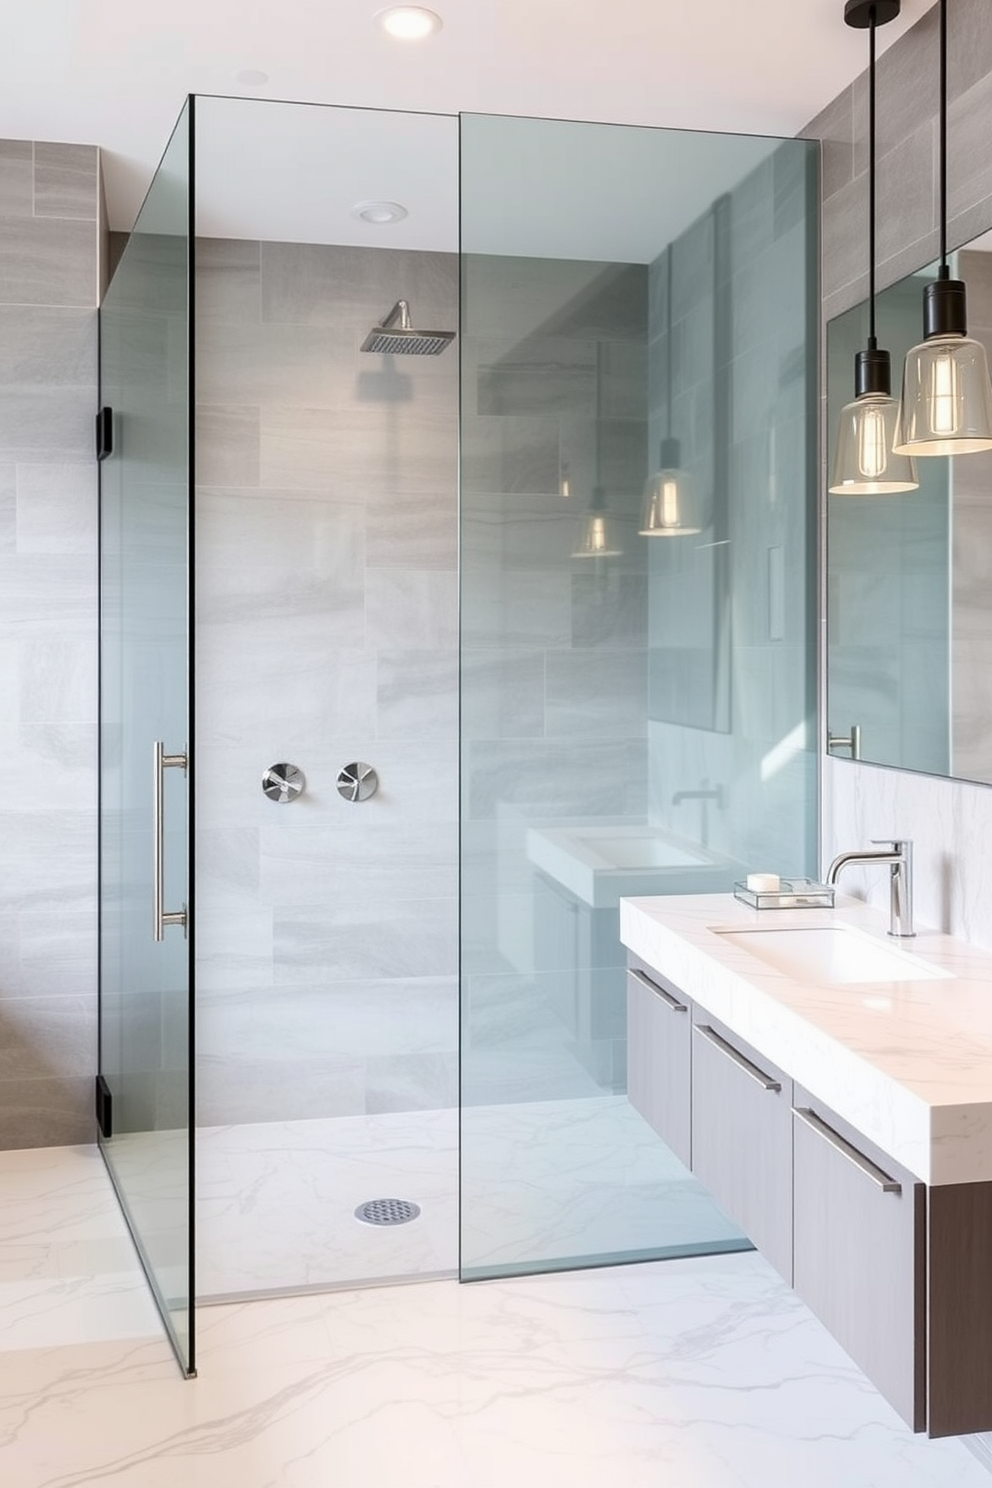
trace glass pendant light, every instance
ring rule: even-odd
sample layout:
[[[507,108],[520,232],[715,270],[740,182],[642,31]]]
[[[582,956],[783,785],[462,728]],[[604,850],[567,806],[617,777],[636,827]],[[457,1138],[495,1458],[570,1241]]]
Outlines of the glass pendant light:
[[[940,0],[940,130],[939,151],[941,260],[937,279],[926,286],[924,293],[924,340],[908,352],[904,369],[900,435],[897,450],[919,456],[966,454],[992,449],[992,394],[985,350],[981,343],[967,336],[966,286],[963,281],[951,278],[947,258],[947,0]]]
[[[889,352],[878,347],[876,334],[875,277],[876,243],[876,28],[899,15],[901,0],[846,0],[844,19],[847,25],[869,31],[869,333],[867,347],[855,357],[855,400],[844,407],[839,419],[834,463],[828,488],[831,494],[856,496],[904,493],[918,488],[919,481],[912,459],[893,448],[899,433],[899,404],[891,393],[891,360]]]
[[[597,341],[596,349],[595,378],[595,481],[588,510],[581,519],[576,543],[571,556],[575,558],[606,558],[622,556],[622,549],[619,541],[617,522],[607,512],[606,493],[601,476],[600,426],[602,414],[601,386],[602,380],[602,345]]]
[[[659,468],[648,479],[644,487],[643,509],[639,535],[647,537],[666,537],[696,535],[702,530],[696,508],[691,480],[681,466],[680,442],[672,434],[672,414],[673,398],[672,311],[673,248],[670,243],[667,252],[666,373],[666,436],[661,442]]]

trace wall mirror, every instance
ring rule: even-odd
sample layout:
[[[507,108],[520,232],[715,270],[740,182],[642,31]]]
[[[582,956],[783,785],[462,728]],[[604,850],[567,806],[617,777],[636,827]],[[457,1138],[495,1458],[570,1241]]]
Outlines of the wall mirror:
[[[827,716],[829,752],[836,756],[992,784],[992,595],[988,580],[992,565],[992,452],[955,457],[931,457],[918,460],[920,489],[906,494],[857,497],[827,495]],[[877,300],[879,343],[892,353],[894,391],[898,392],[903,356],[922,336],[922,286],[936,274],[932,265],[882,291]],[[832,457],[838,415],[851,396],[855,353],[866,343],[867,305],[859,305],[832,321],[827,329],[828,457]],[[992,351],[992,245],[988,235],[956,253],[952,271],[968,284],[969,333]]]

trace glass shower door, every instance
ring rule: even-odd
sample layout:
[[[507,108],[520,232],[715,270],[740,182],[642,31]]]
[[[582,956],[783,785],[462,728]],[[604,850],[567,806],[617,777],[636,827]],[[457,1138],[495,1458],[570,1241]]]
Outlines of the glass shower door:
[[[110,429],[101,466],[100,811],[100,1070],[97,1099],[101,1147],[173,1345],[185,1371],[193,1373],[191,1025],[188,737],[189,733],[189,417],[190,141],[192,104],[180,118],[108,290],[101,312],[101,406]]]
[[[740,1249],[748,1244],[628,1097],[625,955],[618,931],[621,898],[723,892],[759,862],[803,874],[815,864],[814,627],[816,156],[808,142],[466,114],[461,117],[460,661],[461,665],[461,1274],[463,1279]],[[643,491],[668,488],[658,521],[645,519]]]

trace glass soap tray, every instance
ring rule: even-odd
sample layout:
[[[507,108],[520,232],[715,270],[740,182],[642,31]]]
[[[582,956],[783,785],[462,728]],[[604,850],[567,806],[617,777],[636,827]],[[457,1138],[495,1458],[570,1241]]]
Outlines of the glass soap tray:
[[[819,908],[834,908],[835,890],[832,885],[825,885],[809,878],[783,879],[778,890],[750,890],[744,881],[734,883],[734,898],[755,909]]]

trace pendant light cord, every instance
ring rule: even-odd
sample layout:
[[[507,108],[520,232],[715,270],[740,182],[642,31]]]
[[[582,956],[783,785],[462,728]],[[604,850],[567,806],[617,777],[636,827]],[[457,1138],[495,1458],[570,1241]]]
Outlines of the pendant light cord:
[[[876,296],[876,91],[876,7],[872,4],[869,14],[869,331],[868,346],[872,351],[877,348],[875,300]]]
[[[671,438],[673,397],[672,385],[673,373],[673,323],[672,319],[673,305],[673,262],[674,244],[669,243],[667,255],[667,295],[666,316],[667,326],[666,349],[666,437]]]
[[[939,22],[940,32],[939,168],[940,212],[941,233],[940,240],[941,263],[939,277],[943,279],[950,278],[947,260],[947,0],[940,0]]]

